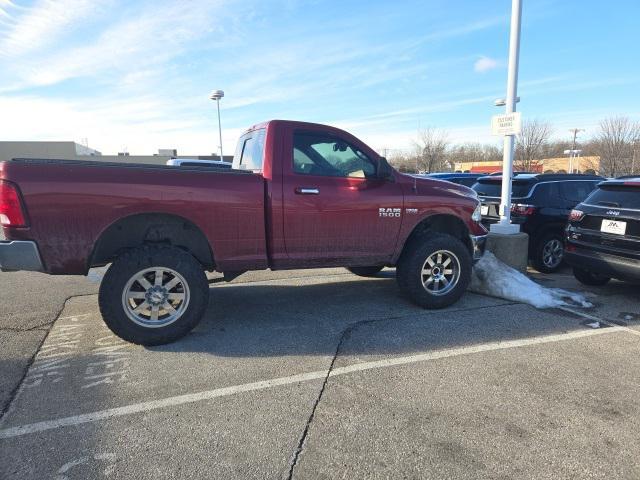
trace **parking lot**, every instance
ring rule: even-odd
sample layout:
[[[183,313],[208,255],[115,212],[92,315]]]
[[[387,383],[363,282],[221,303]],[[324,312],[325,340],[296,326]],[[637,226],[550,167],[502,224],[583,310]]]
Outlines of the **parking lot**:
[[[104,327],[97,306],[96,285],[82,279],[21,273],[0,274],[2,311],[0,319],[2,403],[5,412],[0,423],[0,478],[38,479],[145,478],[639,478],[640,426],[640,311],[636,286],[615,282],[593,290],[593,310],[537,310],[530,306],[468,292],[457,305],[437,312],[419,309],[401,297],[390,269],[371,279],[357,277],[340,268],[310,271],[262,272],[243,275],[231,283],[212,285],[209,310],[203,322],[185,339],[162,347],[145,348],[121,342]],[[531,274],[542,285],[581,290],[568,271],[553,275]]]

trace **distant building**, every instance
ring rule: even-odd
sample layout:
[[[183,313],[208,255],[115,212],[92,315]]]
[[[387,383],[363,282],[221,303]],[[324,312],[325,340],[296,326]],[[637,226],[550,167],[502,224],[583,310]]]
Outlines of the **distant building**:
[[[164,165],[170,158],[191,158],[205,160],[220,160],[220,156],[215,154],[207,155],[193,155],[179,156],[176,149],[159,149],[158,154],[148,155],[132,155],[128,152],[120,152],[116,155],[104,155],[98,151],[77,143],[69,141],[0,141],[0,161],[16,158],[66,159],[73,160],[82,160],[111,162],[134,163]],[[234,156],[224,156],[223,161],[232,162]]]
[[[531,170],[537,173],[583,173],[598,174],[600,171],[600,156],[586,156],[584,157],[576,157],[572,159],[566,157],[542,159],[533,161]],[[491,161],[487,162],[454,162],[454,171],[477,173],[492,173],[502,171],[502,162]],[[514,162],[514,170],[519,170],[518,162]]]
[[[58,158],[81,159],[87,159],[87,157],[94,157],[101,156],[101,152],[71,141],[0,141],[0,160],[7,160],[13,158]]]

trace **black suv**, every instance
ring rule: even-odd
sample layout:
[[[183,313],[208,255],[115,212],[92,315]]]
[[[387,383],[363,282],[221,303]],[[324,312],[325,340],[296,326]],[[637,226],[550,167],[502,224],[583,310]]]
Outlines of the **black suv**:
[[[640,282],[640,177],[610,180],[600,183],[597,189],[571,212],[567,231],[566,260],[573,268],[575,277],[585,285],[603,285],[613,278],[635,282]]]
[[[593,175],[564,174],[517,174],[512,181],[512,196],[511,215],[512,223],[520,224],[521,230],[529,235],[529,260],[539,272],[550,273],[559,269],[563,263],[565,230],[569,214],[574,207],[589,195],[604,178]],[[488,226],[499,221],[499,210],[502,176],[487,176],[479,178],[477,183],[472,187],[477,193],[481,202],[482,223]]]

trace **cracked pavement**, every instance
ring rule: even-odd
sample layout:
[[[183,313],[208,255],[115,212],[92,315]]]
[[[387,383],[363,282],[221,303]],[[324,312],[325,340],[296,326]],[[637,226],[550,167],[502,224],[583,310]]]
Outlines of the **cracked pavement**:
[[[0,321],[3,399],[5,385],[13,386],[5,401],[12,403],[0,421],[0,478],[563,478],[638,478],[639,376],[640,319],[628,314],[639,311],[636,290],[617,282],[597,291],[596,308],[587,313],[603,321],[601,330],[585,326],[585,319],[569,312],[546,310],[469,293],[456,306],[440,311],[423,311],[401,298],[390,270],[373,279],[358,278],[338,268],[312,271],[256,272],[213,287],[206,319],[187,338],[167,346],[147,348],[127,344],[109,334],[97,311],[96,285],[80,279],[29,278],[20,274],[1,274],[3,312]],[[536,276],[544,285],[577,288],[569,276]],[[37,295],[26,311],[8,298],[20,298],[23,291]]]

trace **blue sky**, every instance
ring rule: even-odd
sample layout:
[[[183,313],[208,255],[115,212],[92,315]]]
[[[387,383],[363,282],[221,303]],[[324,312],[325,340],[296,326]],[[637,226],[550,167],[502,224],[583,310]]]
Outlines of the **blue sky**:
[[[498,142],[490,133],[490,116],[501,112],[491,102],[505,93],[510,0],[330,1],[265,0],[120,1],[116,0],[0,0],[0,140],[87,140],[90,146],[109,154],[125,149],[134,154],[151,154],[159,148],[178,148],[180,154],[204,154],[217,150],[217,124],[213,102],[207,98],[211,89],[222,89],[227,93],[221,104],[225,152],[231,154],[238,134],[248,126],[273,117],[327,123],[349,130],[377,149],[408,149],[418,130],[430,126],[445,129],[451,141]],[[519,105],[524,117],[551,121],[557,137],[568,137],[567,128],[578,127],[594,133],[600,118],[622,114],[640,120],[640,35],[637,28],[640,6],[637,0],[600,1],[592,0],[524,0],[523,13]]]

